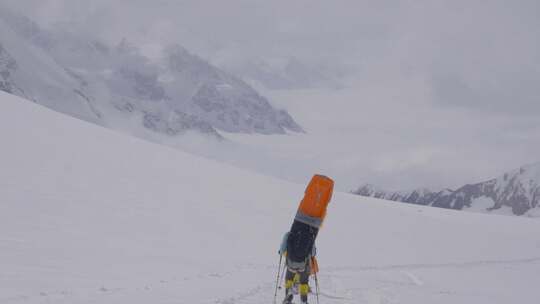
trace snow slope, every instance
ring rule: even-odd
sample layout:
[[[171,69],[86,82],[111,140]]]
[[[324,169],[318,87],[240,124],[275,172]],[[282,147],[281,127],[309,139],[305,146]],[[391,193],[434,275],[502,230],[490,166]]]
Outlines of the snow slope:
[[[2,141],[0,174],[0,303],[271,303],[277,258],[276,252],[283,233],[288,229],[305,187],[244,171],[219,163],[130,137],[60,114],[0,91],[0,137]],[[332,202],[327,220],[318,240],[322,303],[537,303],[538,293],[536,287],[540,274],[540,243],[537,232],[540,222],[524,218],[501,217],[408,205],[386,203],[338,192]]]

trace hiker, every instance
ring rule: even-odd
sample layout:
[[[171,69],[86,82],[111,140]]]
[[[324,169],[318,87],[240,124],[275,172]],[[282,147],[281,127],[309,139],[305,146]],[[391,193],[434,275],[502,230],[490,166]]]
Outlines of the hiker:
[[[319,271],[315,257],[316,251],[314,244],[319,231],[325,218],[328,205],[332,197],[334,183],[332,179],[322,175],[314,175],[307,187],[305,191],[304,196],[299,206],[290,230],[284,237],[279,251],[280,257],[280,268],[282,259],[285,256],[287,271],[285,289],[285,298],[282,304],[290,304],[293,298],[293,288],[298,280],[301,304],[307,304],[309,289],[309,278],[312,273],[315,277],[315,281],[317,289],[317,301],[318,299],[318,286],[316,273]],[[279,281],[279,267],[278,272],[274,300],[275,304]]]
[[[310,292],[309,279],[310,275],[318,271],[316,259],[316,248],[314,244],[312,250],[305,261],[300,263],[294,262],[287,258],[287,249],[290,232],[286,232],[284,236],[280,247],[279,254],[285,256],[287,269],[285,279],[285,299],[283,300],[283,304],[291,304],[295,293],[299,293],[302,304],[307,304],[308,294]],[[294,287],[299,288],[295,292]]]

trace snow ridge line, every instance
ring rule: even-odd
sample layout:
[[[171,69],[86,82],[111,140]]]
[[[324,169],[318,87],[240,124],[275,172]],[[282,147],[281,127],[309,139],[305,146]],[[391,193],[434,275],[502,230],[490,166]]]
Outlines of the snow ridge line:
[[[523,264],[540,262],[540,257],[535,257],[531,258],[521,259],[497,260],[485,260],[462,262],[449,263],[431,264],[401,264],[382,266],[354,266],[346,267],[348,266],[331,267],[327,268],[328,271],[333,272],[352,270],[355,271],[373,271],[396,270],[419,269],[446,268],[450,268],[454,267],[458,268],[465,267],[477,267],[493,265],[502,265]]]

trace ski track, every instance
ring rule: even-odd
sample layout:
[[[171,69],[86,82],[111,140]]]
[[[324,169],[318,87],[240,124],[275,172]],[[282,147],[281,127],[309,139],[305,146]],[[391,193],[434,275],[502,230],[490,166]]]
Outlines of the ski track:
[[[231,297],[216,300],[215,303],[220,304],[229,304],[242,303],[242,302],[262,293],[267,290],[275,288],[274,283],[270,282],[265,283],[267,284],[260,285]],[[252,301],[248,301],[248,303],[253,303]]]
[[[7,298],[0,298],[0,304],[28,302],[43,302],[48,303],[52,300],[60,300],[64,301],[72,299],[74,300],[91,296],[104,296],[116,294],[122,292],[126,292],[149,291],[168,287],[182,290],[182,283],[197,281],[205,282],[209,279],[226,279],[231,276],[239,274],[246,271],[261,270],[268,272],[274,267],[270,266],[257,266],[248,264],[243,266],[236,266],[230,270],[222,272],[216,272],[202,273],[197,275],[171,278],[157,280],[144,285],[135,286],[127,288],[125,287],[97,286],[93,289],[69,290],[41,291],[34,294],[20,295]],[[237,303],[240,301],[255,295],[268,288],[273,288],[275,282],[270,282],[257,286],[246,291],[230,297],[226,297],[211,301],[211,303],[228,304]]]
[[[424,284],[424,282],[416,275],[410,272],[404,271],[402,271],[403,274],[409,278],[411,282],[415,284],[417,286],[423,286]]]
[[[484,267],[506,265],[516,265],[540,262],[540,258],[528,258],[526,259],[494,260],[485,260],[454,263],[424,264],[401,264],[382,266],[370,266],[328,267],[320,277],[321,284],[320,299],[325,303],[363,303],[372,304],[395,303],[396,294],[396,287],[416,286],[421,288],[425,283],[413,271],[418,270],[446,268]],[[267,277],[258,284],[252,284],[244,290],[228,296],[213,298],[201,299],[201,303],[231,304],[254,303],[272,303],[275,284],[272,274],[275,267],[270,265],[252,265],[234,266],[229,271],[203,273],[191,276],[166,278],[143,285],[125,288],[110,286],[96,286],[93,290],[67,290],[41,291],[34,294],[20,295],[8,298],[0,298],[0,303],[37,303],[76,302],[81,299],[104,296],[109,296],[121,293],[134,292],[150,292],[165,289],[182,290],[182,284],[199,280],[203,283],[209,279],[226,280],[234,276],[240,275],[244,272],[266,273]],[[388,280],[378,279],[376,287],[352,288],[343,288],[340,278],[352,273],[391,273],[393,278],[405,277],[409,283],[392,279]],[[283,293],[281,288],[278,293],[278,303],[280,303]],[[316,301],[315,294],[311,294],[311,302]],[[353,298],[352,294],[358,296]]]
[[[401,264],[381,266],[349,266],[329,267],[327,270],[331,272],[342,271],[357,271],[361,272],[374,271],[401,270],[427,269],[440,268],[459,268],[478,267],[494,265],[507,265],[524,264],[540,262],[540,257],[535,257],[533,258],[501,260],[483,260],[463,262],[430,264]]]

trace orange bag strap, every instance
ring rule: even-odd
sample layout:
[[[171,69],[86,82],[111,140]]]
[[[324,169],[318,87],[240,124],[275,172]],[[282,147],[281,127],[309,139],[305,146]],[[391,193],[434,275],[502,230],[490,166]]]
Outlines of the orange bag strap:
[[[315,256],[312,256],[310,262],[311,275],[313,275],[319,272],[319,269],[318,262]]]

